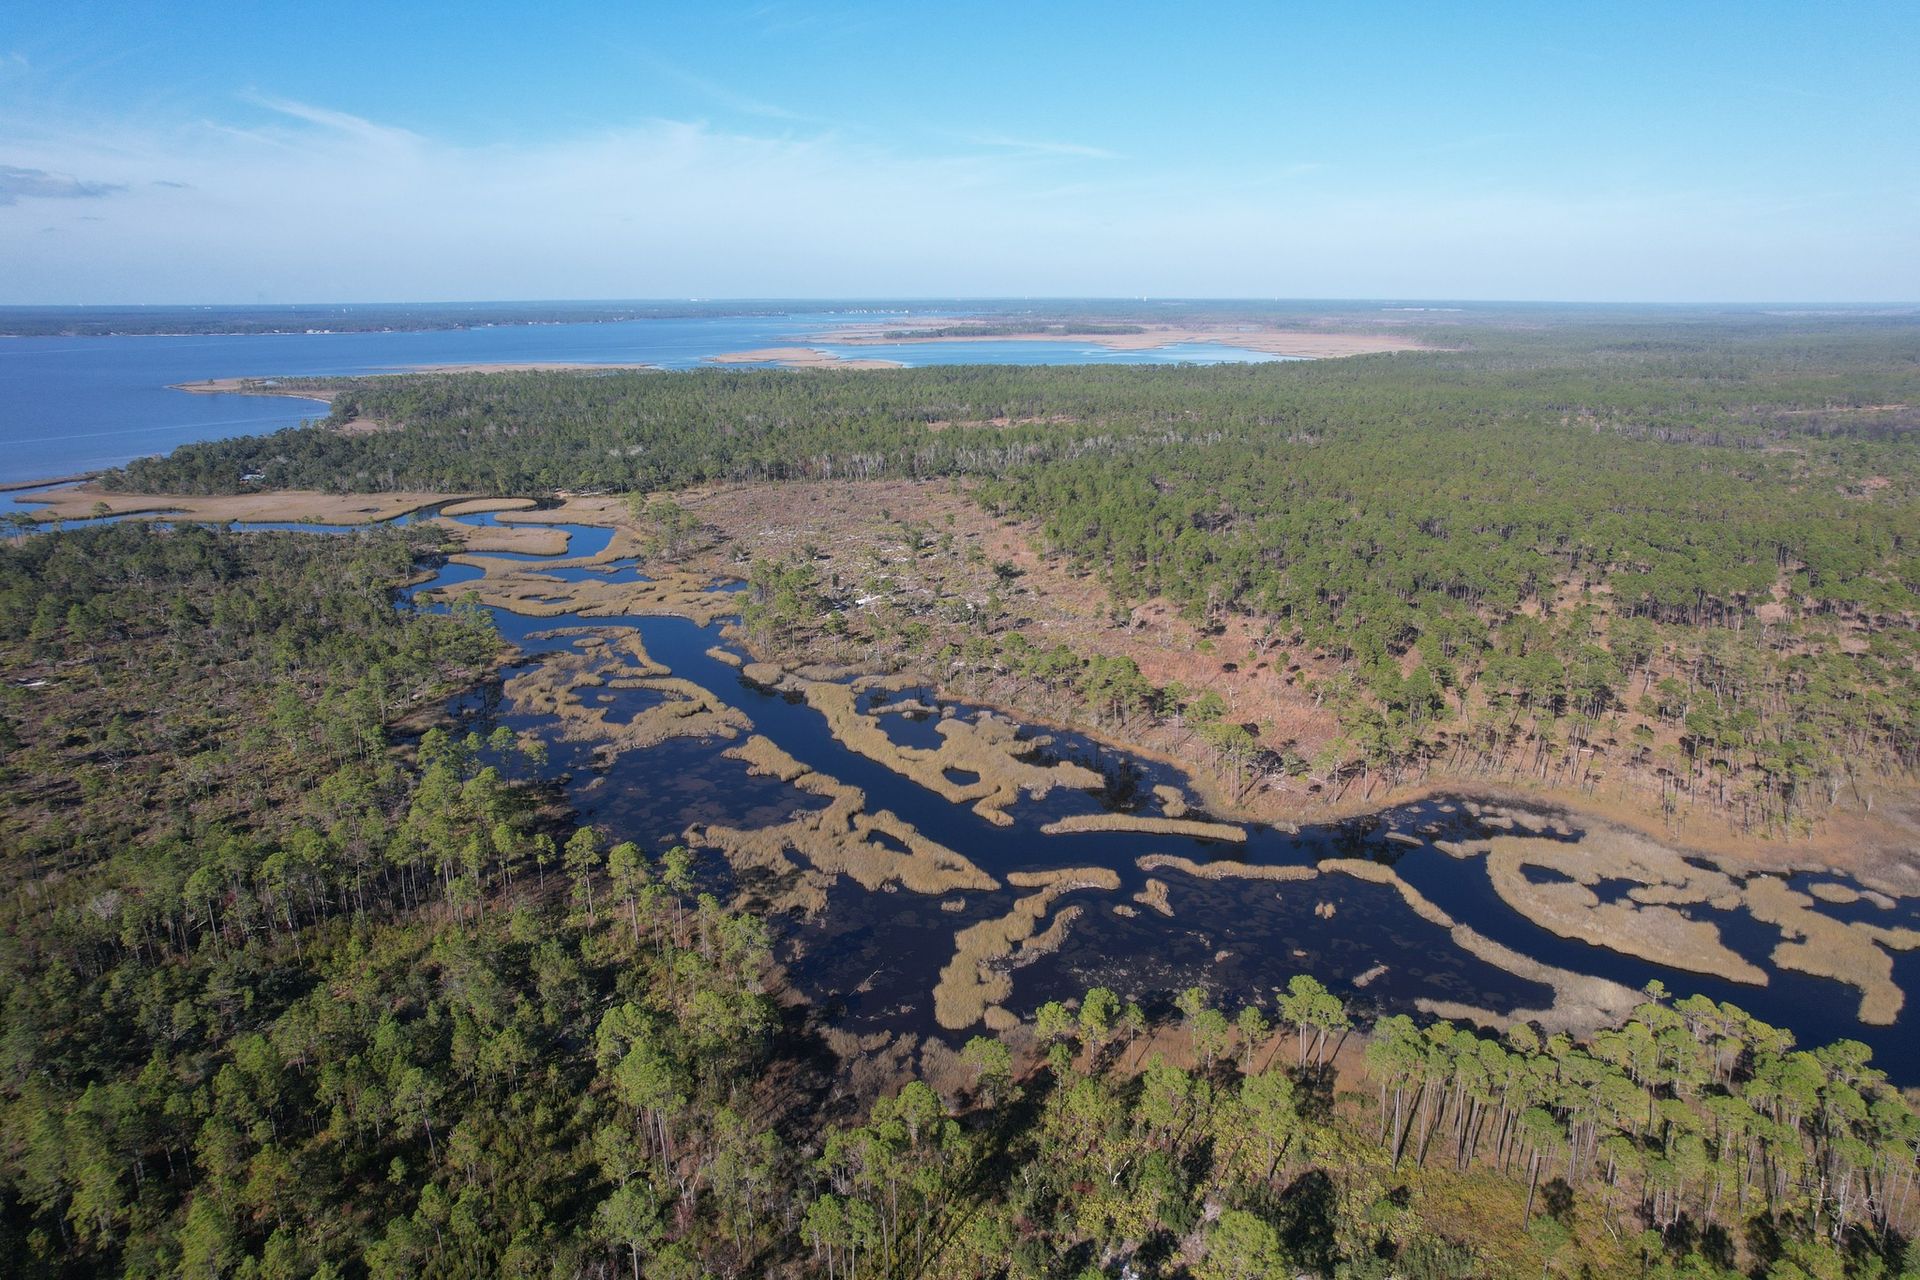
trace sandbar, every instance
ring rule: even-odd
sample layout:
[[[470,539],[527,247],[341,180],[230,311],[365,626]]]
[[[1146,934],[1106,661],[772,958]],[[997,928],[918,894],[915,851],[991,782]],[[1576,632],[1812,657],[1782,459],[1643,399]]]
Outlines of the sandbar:
[[[741,364],[774,364],[784,368],[895,369],[905,367],[902,362],[881,358],[847,358],[822,349],[800,346],[786,346],[718,354],[706,357],[709,363],[728,365]]]
[[[820,336],[826,340],[849,345],[927,344],[983,341],[1090,342],[1112,350],[1140,351],[1187,343],[1212,343],[1271,354],[1307,358],[1329,358],[1428,349],[1423,343],[1407,338],[1375,334],[1266,329],[1257,327],[1223,326],[1190,327],[1149,325],[1134,333],[1080,334],[1041,331],[1012,334],[985,331],[978,336],[946,333],[935,336],[891,336],[912,327],[897,325],[860,326]],[[949,322],[942,322],[941,328],[959,327]]]

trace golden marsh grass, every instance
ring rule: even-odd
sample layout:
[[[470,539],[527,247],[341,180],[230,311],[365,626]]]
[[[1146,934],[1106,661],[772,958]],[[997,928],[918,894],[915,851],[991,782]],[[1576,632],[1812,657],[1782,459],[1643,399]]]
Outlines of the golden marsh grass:
[[[1494,890],[1516,912],[1556,934],[1611,949],[1672,968],[1711,974],[1754,985],[1766,985],[1767,973],[1726,946],[1713,922],[1690,919],[1674,907],[1705,902],[1725,910],[1741,903],[1740,887],[1726,874],[1696,866],[1652,842],[1620,832],[1600,832],[1577,843],[1541,838],[1505,836],[1494,839],[1486,863]],[[1590,886],[1618,878],[1637,882],[1629,894],[1632,903],[1603,901]],[[1528,867],[1544,868],[1567,878],[1547,883],[1535,882],[1525,873]]]
[[[1068,816],[1046,824],[1040,829],[1048,835],[1090,832],[1128,832],[1180,836],[1234,843],[1244,843],[1248,837],[1244,828],[1226,823],[1115,813]]]
[[[1006,915],[977,923],[956,932],[954,958],[942,969],[934,993],[935,1020],[944,1028],[957,1031],[984,1020],[990,1028],[1006,1019],[990,1015],[997,1007],[1004,1016],[1003,1003],[1013,991],[1009,965],[1004,962],[1037,934],[1049,949],[1057,948],[1077,911],[1042,932],[1040,923],[1060,896],[1089,887],[1113,892],[1119,888],[1119,876],[1109,868],[1083,868],[1021,874],[1021,885],[1042,885],[1039,891],[1017,899]],[[1036,958],[1040,952],[1025,952],[1025,958]]]

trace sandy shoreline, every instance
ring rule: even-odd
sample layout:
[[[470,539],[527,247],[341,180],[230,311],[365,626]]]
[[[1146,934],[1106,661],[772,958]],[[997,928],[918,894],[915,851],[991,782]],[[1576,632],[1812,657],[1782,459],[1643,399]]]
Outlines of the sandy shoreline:
[[[791,369],[839,368],[844,369],[895,369],[905,367],[902,362],[881,358],[847,358],[816,348],[801,346],[784,346],[718,354],[705,357],[706,362],[724,365],[747,364],[772,364]]]
[[[1231,326],[1143,326],[1139,333],[1083,334],[1052,332],[957,334],[899,337],[886,335],[908,331],[916,325],[861,325],[817,336],[823,340],[850,345],[936,344],[985,341],[1040,342],[1089,342],[1117,351],[1146,351],[1179,344],[1209,343],[1278,355],[1308,358],[1331,358],[1429,349],[1426,344],[1410,339],[1372,334],[1267,329]],[[952,322],[918,327],[954,328]]]
[[[382,372],[365,374],[328,374],[214,378],[182,383],[170,384],[170,388],[196,394],[239,394],[309,399],[330,403],[338,390],[331,388],[293,387],[285,384],[294,379],[331,382],[371,377],[388,377],[412,374],[444,374],[534,372],[596,372],[654,370],[658,366],[640,362],[575,363],[552,361],[428,364],[393,366]]]

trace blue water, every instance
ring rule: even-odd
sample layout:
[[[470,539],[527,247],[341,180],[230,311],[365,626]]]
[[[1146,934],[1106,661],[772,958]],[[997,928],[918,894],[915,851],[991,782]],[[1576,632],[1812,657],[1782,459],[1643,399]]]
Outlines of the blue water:
[[[871,314],[806,313],[783,316],[721,316],[572,324],[514,325],[446,331],[265,335],[0,338],[0,484],[75,474],[165,452],[185,443],[279,430],[326,414],[322,402],[281,397],[188,394],[170,388],[212,378],[377,374],[430,365],[527,362],[648,364],[667,369],[693,369],[715,354],[806,343],[809,335],[872,319]],[[913,365],[964,363],[1214,363],[1226,360],[1268,361],[1278,357],[1208,343],[1122,353],[1087,342],[981,342],[825,348],[849,357],[880,356]]]

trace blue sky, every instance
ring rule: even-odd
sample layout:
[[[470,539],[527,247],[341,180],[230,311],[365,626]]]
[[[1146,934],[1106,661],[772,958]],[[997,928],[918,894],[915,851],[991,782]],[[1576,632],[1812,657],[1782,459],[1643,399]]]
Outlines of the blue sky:
[[[0,302],[210,302],[635,297],[1096,295],[1778,301],[1920,300],[1920,4],[1259,4],[687,5],[99,4],[14,0],[0,19]]]

